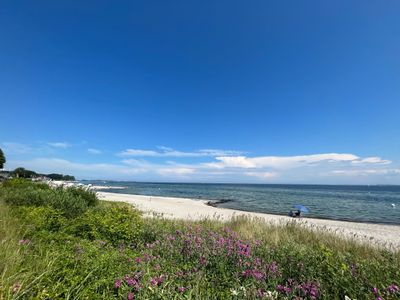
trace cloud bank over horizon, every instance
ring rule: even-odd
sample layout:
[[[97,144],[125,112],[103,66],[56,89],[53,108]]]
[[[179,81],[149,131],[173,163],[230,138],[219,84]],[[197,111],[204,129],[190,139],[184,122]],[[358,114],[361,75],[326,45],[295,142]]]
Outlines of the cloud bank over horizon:
[[[40,143],[36,145],[27,145],[16,143],[7,142],[0,144],[8,157],[6,168],[11,169],[18,167],[24,167],[42,173],[50,173],[54,172],[74,175],[80,179],[98,179],[148,181],[205,182],[259,183],[354,184],[400,184],[400,166],[390,160],[377,156],[363,157],[350,153],[320,153],[303,155],[283,156],[274,155],[256,156],[247,155],[245,151],[213,149],[202,149],[191,151],[182,151],[167,147],[159,146],[155,150],[151,149],[129,148],[106,155],[104,151],[97,148],[80,148],[70,143]],[[75,149],[75,156],[68,157],[68,151],[72,151],[74,147],[80,149]]]

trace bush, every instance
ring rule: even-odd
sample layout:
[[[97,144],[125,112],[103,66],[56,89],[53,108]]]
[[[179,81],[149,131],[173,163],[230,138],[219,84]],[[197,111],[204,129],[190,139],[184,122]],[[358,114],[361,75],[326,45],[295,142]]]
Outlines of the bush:
[[[11,178],[13,179],[6,180],[6,181],[2,183],[2,187],[5,188],[12,188],[16,189],[21,188],[33,187],[37,189],[50,189],[49,185],[45,184],[46,183],[34,182],[21,178]]]
[[[36,207],[28,207],[24,206],[20,207],[16,210],[16,213],[21,220],[27,225],[28,230],[27,235],[31,235],[41,231],[45,231],[56,232],[62,229],[67,223],[67,219],[63,216],[61,211],[50,207],[42,207],[44,206]]]
[[[85,190],[81,188],[69,188],[65,189],[59,188],[55,190],[51,190],[52,194],[48,200],[48,203],[45,204],[62,211],[64,216],[71,218],[77,217],[82,214],[90,207],[96,205],[98,201],[96,196],[93,192]]]
[[[117,245],[122,242],[129,244],[136,243],[142,231],[142,220],[139,211],[133,209],[130,205],[122,204],[114,204],[110,203],[89,209],[72,224],[68,230],[68,232],[83,238],[91,240],[99,240],[108,241],[115,245]]]
[[[82,188],[77,188],[71,187],[65,190],[70,193],[73,196],[82,199],[84,203],[85,202],[88,207],[92,206],[96,206],[98,203],[98,199],[95,192]]]
[[[72,218],[79,216],[83,213],[90,207],[97,205],[98,200],[94,192],[79,188],[72,187],[65,189],[61,188],[51,189],[47,184],[35,183],[29,181],[18,179],[14,179],[4,183],[2,188],[0,190],[0,198],[4,200],[7,204],[14,206],[44,206],[51,207],[60,211],[65,217]]]

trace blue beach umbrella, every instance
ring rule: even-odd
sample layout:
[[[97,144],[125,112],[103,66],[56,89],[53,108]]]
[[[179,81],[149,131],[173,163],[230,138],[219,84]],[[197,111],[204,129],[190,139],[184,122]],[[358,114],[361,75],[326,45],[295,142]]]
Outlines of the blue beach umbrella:
[[[294,208],[302,212],[307,213],[310,211],[308,208],[302,205],[294,205]]]

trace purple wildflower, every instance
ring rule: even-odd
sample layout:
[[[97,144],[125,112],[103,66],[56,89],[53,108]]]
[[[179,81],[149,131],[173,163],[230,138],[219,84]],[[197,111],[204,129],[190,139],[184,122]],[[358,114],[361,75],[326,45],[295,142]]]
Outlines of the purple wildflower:
[[[127,281],[128,286],[131,286],[136,285],[136,280],[135,280],[132,278],[128,278]]]
[[[387,290],[388,292],[392,294],[393,294],[400,291],[399,287],[397,285],[393,284],[391,285],[387,288]]]
[[[157,285],[158,283],[157,278],[153,277],[150,282],[151,285]]]
[[[119,279],[118,278],[115,282],[114,287],[117,289],[121,287],[122,281]]]
[[[205,257],[204,256],[200,256],[200,257],[199,261],[201,265],[206,265],[207,263],[207,261]]]

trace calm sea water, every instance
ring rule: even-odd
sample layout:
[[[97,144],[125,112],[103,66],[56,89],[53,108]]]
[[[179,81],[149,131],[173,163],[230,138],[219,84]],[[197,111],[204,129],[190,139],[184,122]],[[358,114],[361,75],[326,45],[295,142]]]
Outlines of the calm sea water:
[[[270,185],[248,184],[199,184],[177,183],[147,183],[103,181],[84,181],[96,185],[121,186],[125,189],[110,189],[109,192],[120,193],[160,196],[181,197],[195,199],[208,199],[217,201],[217,206],[221,207],[256,212],[286,215],[294,204],[302,204],[310,209],[309,217],[364,222],[400,224],[400,186],[345,186],[323,185]]]

